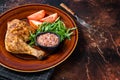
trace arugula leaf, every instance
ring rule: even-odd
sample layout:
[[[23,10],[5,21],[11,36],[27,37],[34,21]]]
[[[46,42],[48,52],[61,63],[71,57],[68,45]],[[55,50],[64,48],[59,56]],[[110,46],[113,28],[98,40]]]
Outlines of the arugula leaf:
[[[70,38],[73,33],[72,31],[76,29],[77,29],[77,27],[69,28],[66,27],[63,21],[62,21],[58,18],[54,23],[50,23],[46,22],[42,23],[42,25],[38,25],[39,27],[36,31],[35,33],[31,33],[30,36],[30,43],[28,44],[32,45],[35,44],[35,39],[36,35],[40,33],[41,32],[52,32],[57,34],[61,37],[60,38],[61,43],[65,38],[66,40],[66,38],[70,40]]]

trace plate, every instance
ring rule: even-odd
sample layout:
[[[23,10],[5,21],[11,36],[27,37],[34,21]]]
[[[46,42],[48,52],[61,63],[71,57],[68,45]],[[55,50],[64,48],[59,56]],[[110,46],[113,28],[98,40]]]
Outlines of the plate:
[[[12,70],[22,72],[36,72],[46,70],[54,67],[58,65],[67,59],[72,53],[76,46],[78,39],[78,30],[74,30],[73,33],[74,31],[74,36],[71,36],[71,40],[65,40],[63,44],[56,53],[52,54],[46,59],[41,61],[36,59],[24,59],[25,56],[20,56],[20,57],[13,55],[10,53],[6,51],[4,42],[7,26],[7,22],[12,20],[15,19],[24,19],[29,15],[40,10],[44,9],[48,14],[55,13],[55,12],[59,14],[58,15],[62,18],[61,19],[65,24],[68,28],[75,27],[76,25],[72,18],[66,13],[63,11],[55,7],[49,5],[41,4],[30,4],[28,5],[24,5],[11,9],[0,15],[0,64],[5,67]]]

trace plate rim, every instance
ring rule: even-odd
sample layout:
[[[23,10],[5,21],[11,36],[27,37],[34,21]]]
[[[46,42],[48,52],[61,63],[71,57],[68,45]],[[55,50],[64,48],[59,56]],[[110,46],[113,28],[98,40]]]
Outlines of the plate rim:
[[[63,62],[72,54],[76,47],[78,40],[78,29],[76,29],[76,35],[77,33],[76,38],[76,40],[74,45],[72,49],[67,56],[64,57],[63,60],[59,61],[58,63],[53,65],[49,67],[49,65],[47,68],[34,70],[26,70],[16,69],[9,67],[8,66],[3,64],[3,63],[0,62],[0,65],[8,69],[19,72],[29,72],[27,73],[32,72],[38,72],[47,70],[52,68],[62,63]],[[14,10],[18,8],[30,6],[45,6],[53,8],[63,12],[64,14],[68,16],[75,26],[76,26],[76,23],[75,22],[70,15],[61,9],[60,9],[57,7],[46,4],[23,4],[25,5],[20,5],[16,7],[14,7],[5,11],[6,12],[1,13],[0,16],[1,17],[8,13],[12,10]]]

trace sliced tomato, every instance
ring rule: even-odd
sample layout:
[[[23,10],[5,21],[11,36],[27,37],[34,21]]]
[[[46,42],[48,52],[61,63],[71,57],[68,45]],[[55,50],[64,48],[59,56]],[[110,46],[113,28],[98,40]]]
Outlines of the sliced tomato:
[[[45,15],[45,10],[41,10],[37,12],[32,14],[27,17],[29,20],[38,20],[42,19]]]
[[[36,30],[37,28],[38,30],[38,25],[41,25],[42,23],[42,22],[34,20],[29,20],[30,25]]]
[[[48,16],[41,19],[40,21],[44,22],[48,22],[52,23],[53,22],[58,18],[58,14],[57,13],[53,13],[55,14],[52,14]]]

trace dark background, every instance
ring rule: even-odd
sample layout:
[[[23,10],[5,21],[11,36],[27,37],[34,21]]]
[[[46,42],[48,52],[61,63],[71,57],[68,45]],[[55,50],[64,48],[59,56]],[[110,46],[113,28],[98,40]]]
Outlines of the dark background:
[[[120,0],[0,0],[0,13],[1,13],[7,10],[20,5],[27,4],[36,3],[47,4],[55,6],[65,11],[65,10],[60,7],[59,5],[62,1],[63,2],[70,8],[80,17],[96,28],[94,29],[99,28],[97,33],[95,33],[92,37],[96,39],[94,40],[92,40],[89,36],[89,35],[82,27],[75,19],[72,15],[70,15],[76,22],[79,32],[79,38],[78,43],[73,53],[68,59],[58,66],[56,67],[52,77],[51,80],[120,80],[120,35]],[[97,41],[99,48],[95,46]],[[102,35],[103,35],[103,37],[99,37]],[[100,51],[101,49],[102,53]]]

